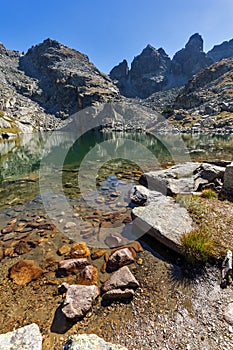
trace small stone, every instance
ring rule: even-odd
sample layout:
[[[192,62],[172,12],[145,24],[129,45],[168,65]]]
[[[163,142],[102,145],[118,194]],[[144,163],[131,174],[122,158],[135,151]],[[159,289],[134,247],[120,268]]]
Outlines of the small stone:
[[[38,266],[34,264],[36,263],[32,260],[22,260],[13,265],[10,269],[10,277],[13,281],[14,282],[19,285],[25,285],[33,280],[35,280],[39,278],[43,272],[43,270]]]
[[[130,249],[128,248],[124,248],[116,251],[112,254],[110,256],[108,260],[108,268],[112,270],[115,270],[125,265],[126,265],[130,264],[134,262],[134,257]]]
[[[139,265],[142,265],[143,263],[143,261],[140,257],[137,261],[138,266]]]
[[[229,303],[224,312],[224,317],[227,322],[232,326],[233,326],[233,302]]]
[[[133,248],[137,253],[142,252],[143,252],[143,249],[140,243],[141,242],[136,241],[132,241],[134,242],[131,242],[129,246]]]
[[[91,257],[92,260],[95,260],[101,258],[107,251],[104,249],[100,249],[94,252],[92,252]]]
[[[78,277],[78,283],[84,285],[98,285],[98,272],[97,268],[91,265],[88,265],[81,271]]]
[[[127,266],[124,266],[117,271],[106,281],[102,287],[103,292],[106,292],[115,289],[133,289],[139,287],[139,283],[133,275]]]
[[[113,289],[115,290],[111,290],[103,294],[102,299],[105,300],[113,301],[114,300],[125,300],[132,299],[134,295],[135,294],[133,289],[123,289],[125,290],[119,289]]]
[[[19,255],[22,255],[28,252],[30,249],[27,243],[23,241],[21,241],[17,244],[16,245],[14,249],[14,252]]]
[[[13,219],[9,222],[8,221],[7,227],[6,225],[3,229],[2,227],[1,233],[4,234],[10,233],[13,232],[16,226],[17,219],[15,219],[17,218]]]
[[[71,258],[80,258],[89,257],[90,255],[90,251],[85,242],[78,242],[80,243],[76,243],[71,247],[70,254],[69,254]]]
[[[59,248],[57,252],[59,256],[60,255],[64,255],[68,253],[69,253],[70,249],[69,245],[67,244],[62,245],[60,248]]]
[[[122,245],[123,245],[124,241],[123,241],[122,237],[116,234],[110,234],[110,235],[106,237],[104,241],[107,246],[111,248],[118,247]]]
[[[64,227],[64,229],[71,229],[76,227],[76,223],[74,222],[67,222]]]
[[[91,308],[94,301],[100,294],[99,288],[97,286],[93,285],[89,286],[85,285],[70,285],[67,291],[65,300],[62,307],[62,311],[65,316],[70,319],[74,319],[84,317]]]
[[[90,264],[86,258],[79,258],[77,259],[69,259],[60,261],[58,265],[58,272],[62,275],[66,275],[72,272],[74,272],[85,267],[86,266]]]
[[[15,256],[14,255],[14,248],[12,247],[8,247],[10,248],[6,248],[4,251],[4,257],[10,256],[11,257]]]

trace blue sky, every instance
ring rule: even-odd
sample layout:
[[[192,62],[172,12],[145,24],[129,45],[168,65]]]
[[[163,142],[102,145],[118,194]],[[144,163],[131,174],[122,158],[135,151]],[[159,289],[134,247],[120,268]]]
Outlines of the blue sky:
[[[40,42],[49,37],[55,39],[88,55],[91,61],[101,70],[108,73],[111,68],[125,58],[131,63],[133,57],[140,53],[145,46],[149,43],[157,48],[162,47],[171,57],[178,50],[182,48],[193,33],[198,32],[202,35],[205,43],[204,49],[208,50],[218,43],[233,38],[233,0],[117,0],[46,0],[35,1],[31,0],[1,0],[0,40],[7,48],[25,51],[33,45]]]

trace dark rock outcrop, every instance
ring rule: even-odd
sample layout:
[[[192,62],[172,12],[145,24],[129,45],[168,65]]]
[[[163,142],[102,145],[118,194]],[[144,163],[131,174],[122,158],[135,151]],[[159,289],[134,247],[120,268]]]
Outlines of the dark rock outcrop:
[[[190,37],[188,42],[183,49],[177,52],[174,56],[172,60],[172,64],[171,68],[172,76],[171,87],[182,85],[186,83],[189,79],[203,68],[208,66],[213,63],[211,59],[207,57],[207,56],[203,51],[203,40],[201,36],[196,33]]]
[[[144,98],[149,96],[154,92],[162,90],[167,83],[167,78],[170,67],[171,60],[164,50],[161,48],[157,50],[151,45],[147,45],[147,47],[143,50],[141,54],[135,57],[131,65],[130,76],[130,81],[131,91],[133,95]]]
[[[223,102],[228,103],[228,108],[233,107],[232,102],[232,91],[233,85],[232,81],[233,73],[233,57],[228,59],[224,59],[208,67],[207,67],[197,74],[186,84],[184,88],[178,96],[174,104],[175,108],[191,108],[203,106],[204,113],[213,114],[218,114],[215,112],[220,112],[222,108],[226,108],[227,106],[222,106]],[[214,109],[209,108],[213,105]]]
[[[54,40],[48,39],[43,42],[33,47],[24,55],[19,52],[8,50],[0,43],[0,134],[3,129],[11,134],[30,133],[36,130],[48,130],[53,129],[61,123],[61,119],[64,119],[83,108],[102,102],[106,102],[118,95],[118,89],[112,82],[109,77],[99,71],[89,60],[87,56],[73,49],[67,47]]]
[[[135,57],[131,65],[131,69],[128,71],[128,66],[126,61],[124,61],[112,69],[110,76],[117,85],[123,95],[130,97],[135,97],[146,98],[154,93],[185,85],[192,77],[203,69],[224,58],[228,58],[233,56],[233,39],[216,46],[206,54],[203,50],[203,40],[200,34],[196,33],[191,36],[184,48],[177,52],[174,56],[172,60],[170,58],[162,48],[157,50],[153,46],[149,45],[141,52],[141,54]]]
[[[233,56],[233,39],[232,39],[228,41],[224,41],[222,44],[216,45],[207,53],[207,57],[211,59],[213,62],[217,62],[224,58],[229,58]]]

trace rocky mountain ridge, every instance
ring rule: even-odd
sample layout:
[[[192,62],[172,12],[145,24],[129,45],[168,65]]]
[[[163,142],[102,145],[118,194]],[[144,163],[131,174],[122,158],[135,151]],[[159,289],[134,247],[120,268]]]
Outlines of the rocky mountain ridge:
[[[89,60],[87,56],[73,49],[67,47],[52,39],[47,39],[44,42],[33,47],[25,54],[15,51],[8,50],[0,43],[0,128],[2,132],[4,131],[17,134],[21,131],[26,132],[43,129],[49,130],[54,128],[61,120],[66,118],[70,115],[88,106],[101,102],[107,102],[111,99],[119,95],[118,89],[112,82],[108,76],[100,72]]]
[[[200,34],[196,33],[191,36],[184,48],[177,52],[172,59],[167,55],[165,51],[161,48],[157,50],[153,46],[149,45],[137,56],[134,59],[130,69],[126,60],[125,60],[111,70],[110,76],[117,86],[122,94],[127,97],[133,97],[146,98],[156,92],[168,90],[168,89],[184,85],[196,74],[203,69],[224,58],[233,57],[233,40],[228,41],[216,46],[206,54],[203,50],[203,40]]]

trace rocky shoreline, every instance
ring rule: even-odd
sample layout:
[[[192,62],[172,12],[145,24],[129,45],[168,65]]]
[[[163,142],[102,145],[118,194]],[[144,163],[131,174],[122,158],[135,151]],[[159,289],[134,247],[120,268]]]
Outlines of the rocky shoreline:
[[[85,209],[81,205],[71,218],[59,212],[66,233],[62,235],[43,213],[40,208],[33,213],[31,204],[25,212],[18,207],[6,211],[7,225],[2,225],[0,253],[2,269],[0,294],[2,301],[1,308],[3,333],[33,323],[37,323],[43,336],[38,335],[38,344],[35,350],[40,350],[43,337],[43,350],[58,349],[74,349],[81,344],[87,346],[96,346],[100,344],[105,348],[148,350],[152,348],[159,349],[204,349],[208,350],[231,349],[233,342],[233,327],[232,285],[224,289],[220,288],[220,271],[217,267],[207,266],[201,275],[196,274],[168,249],[167,256],[174,257],[173,261],[167,259],[157,253],[158,245],[157,240],[147,236],[147,241],[141,240],[125,244],[124,237],[118,234],[108,234],[105,238],[106,248],[98,249],[89,246],[84,242],[69,239],[69,232],[75,230],[74,217]],[[149,205],[156,206],[157,199],[161,208],[163,200],[168,201],[170,206],[180,210],[177,204],[160,192],[155,193],[153,186],[166,194],[183,193],[185,189],[189,193],[210,185],[221,193],[223,187],[228,194],[232,188],[232,163],[226,162],[216,164],[195,163],[176,166],[169,169],[145,174],[141,178],[142,183],[146,178],[149,189],[140,186],[132,189],[130,196],[134,214],[139,210],[145,210]],[[82,228],[82,238],[95,234],[97,222],[109,229],[120,223],[131,225],[130,208],[117,215],[102,218],[100,213],[89,214],[89,221]],[[12,346],[12,334],[0,335],[8,345]],[[92,336],[72,336],[72,334],[95,333],[106,341]],[[174,229],[170,221],[166,235]],[[156,231],[163,230],[162,222],[158,222],[161,228],[155,227]],[[227,202],[230,217],[232,210],[231,204]],[[26,336],[31,347],[21,349],[34,349],[30,342],[30,337]],[[38,333],[38,326],[32,326],[33,332]],[[105,342],[122,344],[115,347]],[[96,226],[90,227],[90,219]],[[19,331],[21,342],[23,334]]]

